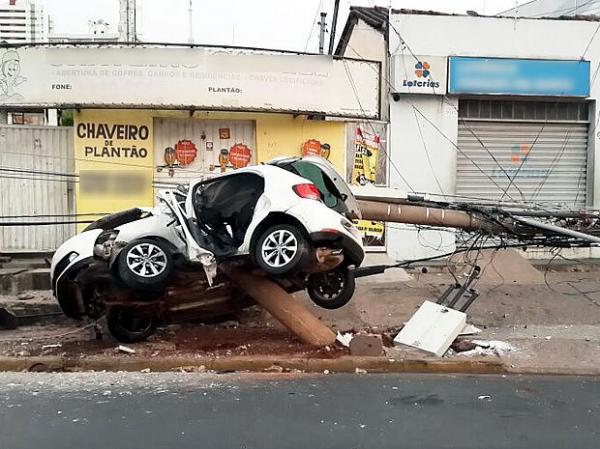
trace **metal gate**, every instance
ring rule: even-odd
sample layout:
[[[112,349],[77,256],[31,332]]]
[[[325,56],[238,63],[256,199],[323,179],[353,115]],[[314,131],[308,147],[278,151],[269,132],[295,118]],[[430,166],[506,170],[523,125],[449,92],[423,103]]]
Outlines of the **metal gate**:
[[[35,220],[49,222],[74,221],[74,189],[73,130],[69,127],[24,126],[0,125],[0,223],[13,223],[24,224]],[[74,223],[57,225],[13,226],[0,226],[0,252],[24,252],[53,251],[76,232]]]
[[[160,170],[155,175],[155,186],[159,187],[165,184],[174,183],[187,183],[192,179],[212,177],[220,172],[220,165],[219,156],[222,150],[229,150],[233,145],[240,144],[246,145],[251,151],[251,164],[256,161],[255,138],[255,125],[253,121],[247,120],[206,120],[192,119],[154,118],[154,142],[155,164]],[[176,166],[171,170],[166,166],[165,155],[165,149],[169,147],[173,149],[180,140],[190,140],[198,151],[195,159],[190,163],[184,166]]]
[[[463,109],[458,131],[457,195],[494,200],[511,200],[582,207],[587,204],[588,134],[587,112],[583,112],[585,105],[573,111],[573,121],[565,120],[555,121],[479,120],[471,118],[474,114],[462,105]],[[550,102],[547,111],[556,106]]]

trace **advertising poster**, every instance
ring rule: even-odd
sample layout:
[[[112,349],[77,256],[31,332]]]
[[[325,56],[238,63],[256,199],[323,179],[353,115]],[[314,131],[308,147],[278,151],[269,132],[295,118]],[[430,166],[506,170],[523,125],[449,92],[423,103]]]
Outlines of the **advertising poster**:
[[[378,180],[380,161],[380,145],[381,147],[380,135],[373,132],[369,132],[358,126],[355,128],[354,141],[354,149],[353,162],[350,177],[350,181],[352,185],[357,185],[378,184]],[[385,247],[385,226],[383,222],[367,220],[356,220],[355,223],[360,232],[363,234],[363,242],[366,247]]]

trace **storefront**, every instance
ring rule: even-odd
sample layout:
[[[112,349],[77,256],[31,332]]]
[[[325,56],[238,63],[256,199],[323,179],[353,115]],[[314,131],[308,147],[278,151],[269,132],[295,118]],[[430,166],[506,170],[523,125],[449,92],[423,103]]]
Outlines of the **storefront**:
[[[456,183],[456,194],[466,199],[482,197],[492,199],[526,201],[575,207],[586,207],[588,198],[588,143],[590,104],[586,100],[589,94],[590,66],[588,61],[533,60],[498,58],[479,58],[449,57],[449,93],[458,96],[458,145]]]
[[[28,109],[52,107],[74,109],[74,124],[76,212],[87,216],[115,211],[135,206],[152,206],[158,188],[187,182],[191,179],[204,178],[282,156],[317,155],[329,159],[341,173],[345,173],[348,156],[346,128],[357,121],[379,120],[380,116],[380,63],[318,55],[198,47],[123,45],[96,46],[54,45],[0,49],[15,59],[22,80],[0,98],[3,107]]]
[[[148,110],[83,109],[75,114],[75,142],[77,167],[80,178],[77,202],[79,213],[91,213],[122,209],[134,205],[154,205],[156,190],[197,179],[203,179],[252,164],[266,162],[276,157],[317,154],[328,159],[343,174],[346,162],[346,122],[338,120],[312,120],[287,114],[249,113],[207,111],[190,114],[186,111]]]
[[[391,58],[390,127],[390,153],[392,164],[389,171],[391,185],[403,190],[428,193],[432,199],[443,201],[464,201],[521,202],[551,207],[600,207],[598,189],[600,174],[594,163],[597,158],[596,105],[600,92],[591,69],[600,63],[600,42],[592,38],[597,24],[573,20],[520,20],[516,23],[507,18],[435,15],[415,13],[392,13],[390,19],[404,39],[392,33],[390,37]],[[396,259],[419,258],[452,251],[456,246],[456,234],[451,230],[427,229],[396,225],[388,229],[389,239],[388,252]],[[422,29],[436,30],[436,39],[422,39]],[[530,36],[546,36],[541,41]]]

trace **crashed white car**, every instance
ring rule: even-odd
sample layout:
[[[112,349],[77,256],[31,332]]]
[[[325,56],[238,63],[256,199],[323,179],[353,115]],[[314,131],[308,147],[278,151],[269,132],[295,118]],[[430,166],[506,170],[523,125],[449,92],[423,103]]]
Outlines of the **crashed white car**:
[[[90,225],[85,231],[64,243],[56,252],[52,260],[51,273],[54,293],[64,313],[74,318],[96,318],[107,312],[110,331],[122,341],[136,341],[156,327],[156,318],[150,325],[147,318],[173,308],[171,298],[177,298],[177,285],[189,285],[190,277],[205,284],[197,293],[209,293],[223,285],[219,264],[234,261],[247,261],[269,275],[290,291],[306,288],[313,301],[324,308],[339,308],[350,300],[354,292],[353,268],[359,266],[364,257],[361,235],[350,220],[360,216],[357,203],[342,177],[321,157],[277,159],[265,165],[252,166],[206,180],[193,182],[188,186],[159,192],[159,205],[152,209],[133,209],[106,216]],[[191,273],[186,284],[181,273]]]

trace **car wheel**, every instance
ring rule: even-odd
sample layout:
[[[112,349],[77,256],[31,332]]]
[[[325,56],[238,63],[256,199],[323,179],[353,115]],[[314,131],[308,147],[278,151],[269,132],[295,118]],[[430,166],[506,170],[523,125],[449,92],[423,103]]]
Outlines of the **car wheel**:
[[[279,275],[285,274],[294,270],[299,264],[305,252],[306,244],[304,236],[296,226],[283,224],[273,226],[268,229],[260,236],[256,242],[253,253],[256,263],[261,269],[270,274]]]
[[[130,243],[119,253],[117,265],[119,275],[122,281],[129,287],[142,290],[153,290],[163,287],[173,268],[173,262],[170,252],[163,243],[152,239],[139,239]]]
[[[159,318],[155,315],[150,315],[131,307],[112,307],[107,315],[107,326],[112,336],[121,343],[134,343],[144,341],[156,331]]]
[[[355,289],[355,281],[353,273],[345,267],[341,267],[335,270],[327,272],[311,274],[308,278],[307,287],[307,291],[312,301],[320,307],[331,310],[339,308],[347,304],[353,296]]]

